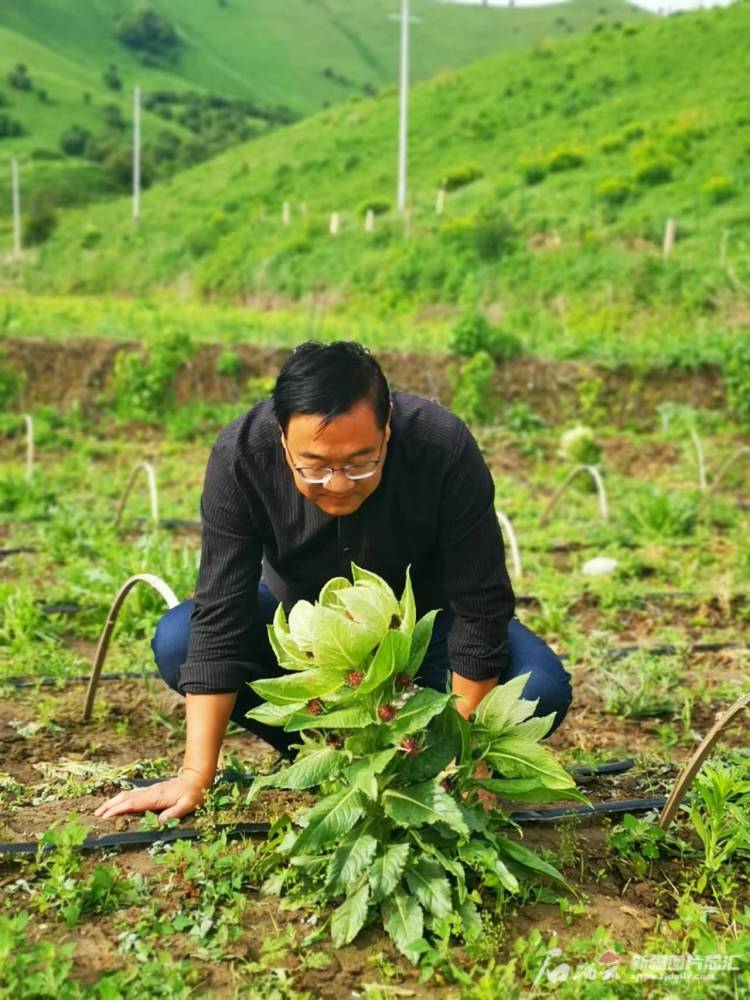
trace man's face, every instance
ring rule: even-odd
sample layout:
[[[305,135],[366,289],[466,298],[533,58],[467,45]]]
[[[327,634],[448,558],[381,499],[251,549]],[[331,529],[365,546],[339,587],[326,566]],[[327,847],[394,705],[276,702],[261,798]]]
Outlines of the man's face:
[[[282,446],[296,486],[301,494],[315,503],[323,512],[333,516],[344,516],[355,512],[380,483],[390,432],[389,424],[382,430],[377,426],[372,402],[365,400],[356,404],[346,413],[323,425],[320,415],[293,414],[288,423],[286,435],[282,435]],[[352,482],[340,471],[336,471],[328,483],[318,485],[306,482],[296,470],[301,467],[312,469],[350,465],[361,465],[381,458],[372,477]]]

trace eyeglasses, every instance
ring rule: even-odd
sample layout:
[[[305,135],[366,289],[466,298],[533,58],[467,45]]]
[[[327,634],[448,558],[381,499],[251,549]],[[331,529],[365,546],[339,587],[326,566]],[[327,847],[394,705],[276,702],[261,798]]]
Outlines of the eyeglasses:
[[[340,467],[293,467],[303,481],[312,485],[327,485],[332,479],[335,472],[340,471],[350,481],[361,481],[372,477],[376,472],[379,465],[382,461],[381,457],[384,440],[381,444],[378,458],[362,463],[349,463]]]

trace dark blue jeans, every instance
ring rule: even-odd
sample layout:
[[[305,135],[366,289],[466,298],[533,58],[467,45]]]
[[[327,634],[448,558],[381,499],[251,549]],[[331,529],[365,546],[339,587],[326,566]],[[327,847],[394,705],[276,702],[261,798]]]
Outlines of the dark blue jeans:
[[[502,683],[527,672],[531,674],[524,688],[524,698],[540,699],[535,714],[540,716],[556,712],[553,730],[563,721],[572,700],[570,676],[555,653],[537,636],[514,618],[509,624],[510,660],[509,668],[500,679]],[[186,600],[166,613],[159,622],[151,645],[160,674],[170,688],[177,690],[179,671],[187,656],[193,600]],[[248,682],[262,678],[282,675],[268,640],[267,625],[271,623],[278,603],[261,580],[251,634],[254,663],[248,667]],[[447,637],[452,620],[451,612],[440,612],[436,619],[430,644],[416,679],[418,685],[446,691],[450,670],[447,645]],[[299,734],[287,734],[279,727],[270,727],[246,718],[247,712],[262,700],[246,685],[239,692],[231,718],[234,722],[264,739],[281,753],[288,754],[290,743],[299,741]]]

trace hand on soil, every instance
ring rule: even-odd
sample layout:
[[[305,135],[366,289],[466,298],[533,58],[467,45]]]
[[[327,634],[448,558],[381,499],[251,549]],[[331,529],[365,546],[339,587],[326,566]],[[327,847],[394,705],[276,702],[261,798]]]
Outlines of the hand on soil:
[[[96,816],[107,819],[129,813],[157,812],[160,823],[172,818],[180,818],[194,811],[203,801],[205,789],[200,781],[185,775],[142,788],[122,791],[99,807],[95,812]]]

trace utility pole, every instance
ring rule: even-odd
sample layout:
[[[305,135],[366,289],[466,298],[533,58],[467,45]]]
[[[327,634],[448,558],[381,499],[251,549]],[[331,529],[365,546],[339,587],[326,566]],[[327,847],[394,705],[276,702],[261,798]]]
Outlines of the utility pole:
[[[398,188],[397,203],[399,212],[403,212],[406,208],[407,190],[408,134],[409,69],[409,0],[401,0],[401,42],[400,65],[400,98],[399,131],[398,176]]]
[[[18,162],[14,157],[11,161],[12,214],[13,216],[13,252],[14,256],[18,257],[22,254],[21,228],[20,180]]]
[[[141,92],[139,86],[134,87],[133,102],[133,182],[132,215],[135,222],[139,221],[140,215],[141,171]]]

